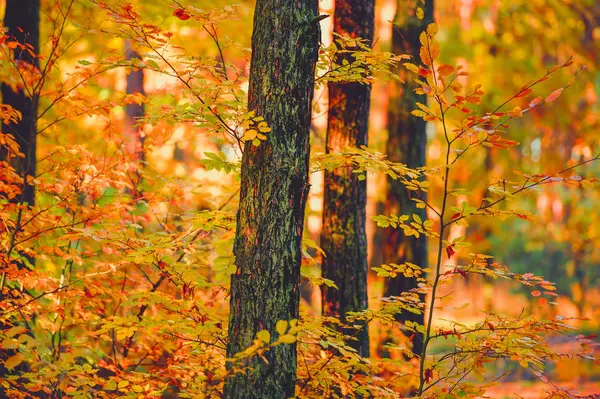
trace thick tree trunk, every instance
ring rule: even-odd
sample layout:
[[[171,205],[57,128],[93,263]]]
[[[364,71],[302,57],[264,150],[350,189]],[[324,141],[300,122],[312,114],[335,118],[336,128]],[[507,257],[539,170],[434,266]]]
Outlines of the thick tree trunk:
[[[125,135],[124,139],[126,152],[131,155],[140,160],[144,160],[143,143],[143,139],[142,130],[138,124],[138,120],[144,117],[144,104],[131,103],[126,105],[124,122],[125,126]],[[145,95],[144,86],[144,73],[143,69],[129,71],[126,80],[126,94],[140,94]],[[132,49],[129,39],[125,44],[126,59],[130,60],[141,57],[136,51]]]
[[[32,87],[22,88],[16,91],[6,84],[1,84],[2,103],[7,104],[22,113],[22,119],[16,124],[2,124],[2,133],[13,134],[25,158],[13,158],[12,162],[16,172],[24,179],[21,196],[16,201],[25,202],[30,205],[34,205],[34,187],[30,182],[36,172],[37,99]],[[22,44],[31,45],[31,51],[37,55],[39,51],[39,0],[7,0],[4,21],[4,25],[10,40],[15,40]],[[28,52],[17,47],[14,51],[14,56],[16,64],[28,68],[38,65],[37,59]],[[6,154],[1,154],[1,158],[5,159]]]
[[[269,330],[273,341],[278,335],[274,327],[278,320],[290,320],[298,317],[301,249],[305,205],[309,186],[308,180],[309,136],[315,67],[320,33],[318,22],[318,1],[257,0],[254,19],[249,95],[249,109],[265,119],[272,131],[267,134],[267,140],[257,147],[247,142],[242,161],[240,204],[234,248],[237,270],[231,280],[229,335],[227,354],[229,358],[250,346],[259,330]],[[296,344],[281,344],[263,354],[269,363],[255,356],[245,362],[246,372],[230,375],[225,383],[224,398],[286,398],[294,396],[296,377]],[[234,364],[228,361],[228,367],[231,371]]]
[[[344,322],[346,313],[360,311],[367,308],[367,244],[365,227],[366,223],[366,180],[360,181],[350,168],[341,168],[330,172],[325,172],[324,193],[323,228],[321,238],[321,245],[326,254],[322,267],[323,277],[334,281],[338,288],[324,287],[322,293],[323,314],[339,316]],[[343,151],[348,146],[359,147],[367,144],[371,86],[357,83],[330,83],[328,87],[329,91],[329,106],[326,153]],[[334,24],[334,33],[347,36],[365,39],[372,43],[374,28],[374,0],[337,0],[335,5]],[[350,342],[364,358],[369,356],[369,340],[368,329],[365,324],[356,334],[357,341]]]
[[[389,137],[386,148],[390,160],[403,163],[413,168],[425,165],[426,159],[426,122],[421,119],[410,114],[416,107],[416,102],[426,103],[426,95],[417,95],[413,90],[419,86],[415,83],[415,74],[400,66],[398,72],[404,83],[394,83],[391,87],[389,102],[388,123]],[[392,36],[392,51],[396,54],[409,54],[420,64],[419,52],[420,46],[419,35],[433,20],[433,0],[427,0],[423,6],[418,0],[397,0],[397,7]],[[385,233],[384,246],[384,263],[398,263],[411,262],[424,268],[427,267],[427,250],[425,238],[406,237],[401,229],[388,228]],[[398,180],[388,179],[387,183],[388,189],[385,214],[416,214],[426,221],[426,209],[417,208],[403,185]],[[416,287],[416,280],[400,276],[386,281],[386,296],[397,296]],[[424,315],[405,313],[399,316],[400,321],[413,321],[424,324]],[[419,355],[422,350],[422,336],[418,335],[413,339],[413,352]],[[419,20],[416,15],[416,9],[420,6],[424,7],[424,18]]]

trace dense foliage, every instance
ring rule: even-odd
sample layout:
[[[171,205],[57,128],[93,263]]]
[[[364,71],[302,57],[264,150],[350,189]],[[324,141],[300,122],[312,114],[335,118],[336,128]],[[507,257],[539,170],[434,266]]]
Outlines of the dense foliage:
[[[278,34],[256,28],[252,47],[261,39],[265,50],[288,56],[298,70],[282,70],[269,56],[252,61],[265,67],[250,70],[252,4],[153,2],[59,0],[39,3],[39,50],[27,34],[19,36],[9,29],[0,38],[0,75],[4,92],[21,93],[29,110],[11,106],[3,97],[0,163],[0,396],[13,398],[220,397],[232,397],[249,375],[292,356],[295,368],[280,373],[295,380],[295,397],[371,397],[476,398],[492,392],[497,382],[519,377],[537,382],[544,397],[593,398],[600,389],[569,385],[569,378],[599,378],[596,337],[597,296],[599,166],[597,40],[600,35],[594,2],[571,2],[572,8],[553,2],[483,2],[453,21],[447,3],[436,4],[442,16],[418,33],[418,56],[385,51],[388,43],[337,34],[328,42],[325,16],[283,23]],[[323,314],[308,300],[313,290],[338,289],[338,282],[319,272],[327,253],[318,246],[320,228],[312,229],[310,220],[319,210],[319,176],[324,173],[363,182],[369,176],[369,202],[385,202],[385,179],[406,189],[416,211],[394,213],[366,210],[378,231],[394,229],[406,237],[428,241],[428,264],[370,262],[369,308]],[[418,99],[410,116],[428,122],[427,164],[415,166],[389,160],[381,133],[372,121],[370,145],[328,149],[318,117],[329,107],[322,98],[325,87],[372,85],[371,119],[377,116],[381,88],[409,75]],[[303,100],[313,104],[310,160],[308,136],[293,144],[285,140]],[[288,297],[285,267],[300,262],[300,306]],[[397,295],[384,295],[382,281],[401,277],[417,283]],[[298,316],[252,327],[229,306],[257,318],[285,314]],[[304,180],[300,192],[287,186],[285,172],[310,174],[313,194]],[[26,151],[14,129],[27,121],[26,132],[37,139],[37,150]],[[275,225],[268,215],[285,212],[289,202],[299,223]],[[425,18],[424,1],[414,1],[405,8],[416,22]],[[267,275],[255,275],[254,264],[280,264]],[[298,238],[302,253],[285,252],[288,236]],[[283,54],[278,46],[289,45],[292,36],[299,54]],[[373,260],[382,249],[376,238],[369,242]],[[316,94],[302,91],[301,79],[315,85]],[[303,128],[310,128],[310,107],[304,110]],[[545,26],[540,10],[557,25]],[[414,337],[422,337],[422,344],[413,351]],[[280,76],[296,76],[281,86]],[[578,376],[568,375],[569,368],[579,368]],[[237,302],[254,294],[256,301]],[[357,349],[366,337],[369,348]]]

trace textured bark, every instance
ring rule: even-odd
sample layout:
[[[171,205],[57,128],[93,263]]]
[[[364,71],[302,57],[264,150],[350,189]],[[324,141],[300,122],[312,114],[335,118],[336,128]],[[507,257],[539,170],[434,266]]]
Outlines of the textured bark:
[[[125,147],[127,152],[140,160],[144,159],[142,130],[138,125],[138,120],[144,117],[144,104],[131,103],[126,105],[125,110]],[[140,94],[145,95],[144,86],[144,73],[143,69],[129,71],[126,80],[126,94]],[[125,45],[126,53],[126,58],[130,60],[141,57],[131,48],[131,44],[128,40]]]
[[[34,188],[27,180],[35,176],[36,168],[37,101],[36,96],[23,89],[16,91],[6,84],[1,84],[2,102],[11,106],[22,113],[22,120],[15,124],[2,124],[2,132],[12,134],[19,145],[20,151],[25,154],[25,158],[16,158],[12,161],[16,171],[20,176],[25,177],[22,189],[22,196],[16,199],[34,205]],[[31,45],[34,53],[39,54],[39,0],[7,0],[4,21],[4,25],[7,30],[7,35],[20,43]],[[38,66],[37,58],[33,57],[26,51],[16,49],[14,54],[16,63],[23,63]],[[6,154],[0,154],[0,158],[5,159]],[[28,87],[29,92],[33,91],[33,87]]]
[[[278,320],[290,320],[298,317],[301,249],[305,204],[309,188],[308,177],[309,137],[315,66],[320,35],[317,0],[290,1],[282,0],[257,0],[253,28],[249,94],[249,108],[264,118],[271,128],[267,140],[257,147],[246,144],[242,162],[240,203],[234,249],[238,269],[231,279],[229,338],[227,353],[229,358],[250,346],[259,330],[268,330],[273,340],[278,336],[274,326]],[[255,357],[246,361],[246,372],[229,376],[225,384],[224,398],[286,398],[294,396],[296,377],[296,345],[282,344],[275,347],[264,354],[269,363]],[[234,365],[228,361],[229,370]]]
[[[345,322],[347,312],[360,311],[367,308],[367,269],[366,210],[366,180],[360,181],[350,168],[342,168],[325,173],[324,186],[323,228],[321,238],[321,245],[327,256],[323,261],[322,269],[323,277],[334,281],[338,288],[324,287],[322,293],[323,314],[338,316]],[[326,152],[341,152],[348,146],[359,147],[367,144],[371,86],[357,83],[330,83],[328,87],[329,91],[329,107]],[[374,28],[374,0],[337,0],[335,5],[334,24],[334,32],[342,35],[366,39],[372,43]],[[350,342],[362,356],[369,357],[369,340],[368,329],[365,324],[356,334],[357,341]]]
[[[389,100],[388,123],[389,136],[386,148],[390,160],[404,163],[410,167],[419,167],[426,164],[426,122],[410,113],[416,108],[416,102],[426,103],[426,95],[417,95],[413,90],[419,86],[415,83],[415,74],[400,66],[398,72],[405,83],[395,83],[390,86],[391,91]],[[398,0],[392,39],[392,53],[411,55],[420,63],[419,52],[420,46],[419,35],[433,20],[433,0],[426,0],[424,7],[424,18],[420,21],[415,14],[418,5],[422,6],[418,0]],[[398,263],[410,262],[427,268],[427,255],[426,238],[405,237],[401,229],[388,228],[385,233],[384,246],[384,263]],[[416,214],[426,221],[426,210],[417,208],[415,202],[411,200],[409,193],[399,181],[388,178],[387,185],[388,189],[385,214]],[[416,280],[401,276],[386,280],[385,292],[387,296],[397,296],[416,287]],[[404,313],[399,316],[400,321],[413,321],[424,324],[424,315],[415,315],[411,313]],[[418,335],[413,339],[413,353],[421,354],[422,349],[422,336]]]

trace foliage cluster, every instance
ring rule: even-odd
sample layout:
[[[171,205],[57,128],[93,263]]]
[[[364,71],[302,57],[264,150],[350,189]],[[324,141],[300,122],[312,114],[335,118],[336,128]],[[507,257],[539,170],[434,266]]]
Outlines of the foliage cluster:
[[[147,19],[134,5],[96,1],[85,10],[73,0],[47,10],[52,28],[38,58],[39,68],[20,61],[19,54],[32,49],[8,36],[0,37],[1,80],[32,97],[39,105],[37,133],[41,140],[35,179],[36,203],[22,202],[23,177],[14,168],[15,160],[24,157],[11,134],[0,132],[0,143],[6,155],[0,173],[1,357],[4,373],[1,391],[9,397],[137,398],[142,397],[220,397],[225,377],[229,276],[237,271],[232,253],[241,151],[246,140],[257,146],[269,138],[269,121],[246,110],[248,48],[220,35],[221,26],[244,12],[230,6],[208,9],[178,5],[172,12],[173,23],[211,40],[215,54],[199,56],[186,48],[187,39]],[[493,178],[480,196],[455,176],[476,153],[490,147],[502,151],[520,145],[509,134],[510,125],[544,105],[555,102],[571,82],[541,96],[533,96],[541,83],[564,69],[575,76],[570,58],[521,88],[490,112],[482,111],[483,87],[464,84],[465,68],[439,62],[438,26],[432,23],[421,35],[420,60],[373,50],[356,38],[340,37],[320,51],[316,84],[396,79],[389,69],[398,62],[419,75],[419,92],[428,96],[429,104],[418,103],[412,114],[434,124],[441,133],[444,155],[441,164],[412,168],[390,161],[374,148],[349,148],[339,153],[312,155],[312,171],[349,167],[362,179],[372,173],[401,180],[419,207],[429,209],[427,221],[416,215],[375,215],[378,227],[401,229],[404,234],[435,243],[436,261],[428,271],[412,263],[378,265],[372,269],[379,277],[417,277],[419,287],[398,297],[382,297],[372,309],[351,314],[343,330],[335,317],[312,317],[305,308],[299,320],[279,320],[275,331],[259,331],[252,346],[235,356],[233,372],[245,372],[244,360],[264,353],[276,345],[298,344],[298,397],[396,397],[409,390],[424,398],[480,397],[491,384],[489,365],[501,358],[517,363],[550,387],[550,397],[578,397],[550,380],[545,373],[549,361],[571,356],[593,361],[593,336],[577,335],[563,316],[541,321],[524,312],[516,318],[493,313],[473,322],[438,320],[437,313],[452,297],[439,291],[472,274],[518,282],[545,306],[551,306],[556,296],[555,284],[528,271],[515,272],[485,253],[471,252],[467,236],[449,238],[449,229],[481,217],[531,219],[531,213],[503,206],[516,197],[552,184],[597,191],[597,178],[574,175],[576,169],[600,158],[599,154],[565,166],[555,173],[527,172]],[[190,176],[160,165],[160,152],[181,126],[200,136],[186,153],[205,168],[201,174]],[[144,158],[127,152],[116,121],[127,104],[145,103],[147,116],[137,122],[144,135]],[[162,80],[167,88],[147,96],[103,88],[107,78],[137,70]],[[377,326],[394,338],[381,344],[385,355],[364,359],[350,346],[361,320]],[[71,63],[62,59],[76,50],[83,39],[92,37],[94,41],[132,42],[140,58],[129,59],[117,50]],[[321,254],[315,241],[305,238],[303,274],[315,285],[336,285],[310,272]],[[547,337],[567,333],[579,351],[556,352]],[[396,316],[401,312],[426,313],[426,325],[398,322]],[[6,125],[20,121],[20,111],[4,105],[0,115]],[[416,332],[424,335],[423,353],[414,355],[410,350]],[[337,56],[352,51],[354,62],[336,65]],[[460,254],[470,261],[446,267],[445,261]],[[69,124],[100,130],[94,135],[69,128]],[[225,53],[241,55],[245,63],[228,63]],[[425,197],[432,186],[441,187],[439,196]],[[465,199],[454,207],[454,197]]]

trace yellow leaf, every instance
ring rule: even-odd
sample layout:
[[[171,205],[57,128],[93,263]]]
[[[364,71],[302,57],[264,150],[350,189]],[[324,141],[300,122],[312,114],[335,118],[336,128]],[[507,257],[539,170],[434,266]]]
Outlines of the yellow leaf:
[[[138,385],[133,385],[132,388],[133,391],[139,393],[143,392],[144,390],[144,388],[142,386]]]
[[[247,129],[242,139],[242,140],[246,141],[248,140],[252,140],[256,137],[258,133],[257,131],[253,129],[249,129],[248,131]]]
[[[419,67],[417,65],[410,63],[404,63],[403,65],[409,70],[415,73],[419,73]]]
[[[420,7],[418,7],[416,11],[416,15],[419,20],[422,20],[424,16],[424,12],[422,8]]]
[[[265,330],[262,330],[257,333],[257,338],[261,340],[263,342],[267,344],[271,343],[270,342],[270,335],[269,331]]]
[[[286,331],[288,326],[288,322],[285,320],[278,320],[276,324],[276,330],[280,336],[285,334]]]
[[[123,380],[119,382],[117,386],[120,389],[127,387],[129,385],[129,381],[125,380]]]
[[[17,353],[17,354],[8,358],[4,363],[5,368],[9,369],[13,369],[21,363],[22,363],[24,359],[24,355],[20,353]]]
[[[432,23],[428,25],[427,30],[427,34],[430,36],[435,36],[438,32],[438,26],[436,23]]]
[[[268,125],[267,123],[263,121],[258,124],[258,130],[263,133],[269,132],[272,130]]]
[[[432,42],[430,47],[429,51],[431,55],[431,59],[434,60],[439,57],[440,53],[440,47],[439,43],[435,42]]]
[[[287,335],[282,335],[279,339],[280,342],[288,344],[292,344],[296,342],[296,337],[292,335],[286,334]]]

